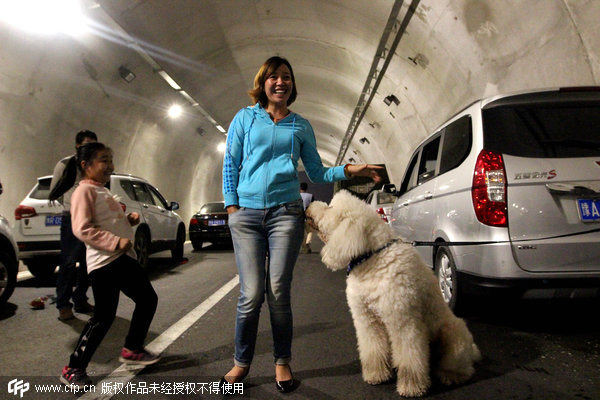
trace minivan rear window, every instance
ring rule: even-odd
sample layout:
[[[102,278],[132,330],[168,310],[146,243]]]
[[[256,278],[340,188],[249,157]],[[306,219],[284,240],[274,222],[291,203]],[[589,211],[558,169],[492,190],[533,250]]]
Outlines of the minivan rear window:
[[[600,124],[600,101],[582,101],[578,102],[542,103],[505,105],[482,110],[484,137],[484,145],[487,150],[521,157],[544,158],[600,157],[600,136],[597,131]]]

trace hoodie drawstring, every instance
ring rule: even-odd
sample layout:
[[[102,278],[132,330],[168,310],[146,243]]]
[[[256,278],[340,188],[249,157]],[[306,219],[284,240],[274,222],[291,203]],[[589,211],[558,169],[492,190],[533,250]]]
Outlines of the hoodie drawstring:
[[[253,116],[250,124],[245,134],[248,139],[248,144],[246,154],[246,160],[248,160],[251,153],[251,137],[250,133],[253,125],[256,118],[256,111],[253,107]],[[294,156],[295,132],[295,128],[296,114],[294,114],[292,122],[291,143],[291,150],[290,157],[292,160]]]
[[[290,156],[292,160],[293,159],[294,151],[294,144],[295,122],[296,116],[294,113],[292,127],[292,131],[291,136],[292,134],[291,143],[291,152]]]

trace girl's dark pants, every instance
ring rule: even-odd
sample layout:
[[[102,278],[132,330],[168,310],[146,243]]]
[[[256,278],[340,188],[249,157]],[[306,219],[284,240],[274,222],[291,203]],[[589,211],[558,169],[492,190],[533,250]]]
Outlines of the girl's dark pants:
[[[95,302],[94,316],[88,321],[82,332],[75,349],[70,358],[69,367],[85,369],[90,361],[94,353],[115,319],[119,298],[120,290],[135,302],[135,308],[131,319],[130,328],[124,345],[127,349],[135,351],[143,349],[143,345],[157,306],[158,298],[145,272],[136,260],[126,255],[124,255],[111,263],[93,271],[89,274]]]

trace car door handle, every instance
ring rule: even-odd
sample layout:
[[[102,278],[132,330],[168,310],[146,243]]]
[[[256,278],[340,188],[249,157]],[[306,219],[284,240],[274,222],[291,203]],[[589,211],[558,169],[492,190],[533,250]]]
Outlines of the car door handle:
[[[150,207],[146,204],[143,204],[143,208],[148,208]]]
[[[429,192],[425,194],[424,199],[428,200],[432,198],[433,196],[433,194]]]
[[[404,206],[408,206],[410,202],[408,201],[403,202],[401,205]]]

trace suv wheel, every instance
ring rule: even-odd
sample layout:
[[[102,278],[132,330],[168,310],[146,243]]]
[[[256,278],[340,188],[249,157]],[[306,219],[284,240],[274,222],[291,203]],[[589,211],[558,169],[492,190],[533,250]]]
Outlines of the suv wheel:
[[[444,247],[440,247],[436,253],[435,264],[435,273],[438,279],[438,283],[444,300],[455,313],[458,313],[464,301],[464,294],[460,294],[460,289],[457,277],[456,268],[455,264],[449,250]]]
[[[14,290],[16,283],[16,277],[18,268],[14,261],[6,254],[0,252],[0,308],[4,305]]]
[[[182,260],[183,258],[184,249],[185,235],[185,229],[181,224],[178,229],[176,242],[175,247],[171,250],[172,258],[174,261],[178,262]]]
[[[42,281],[48,281],[54,278],[54,272],[59,261],[57,257],[38,257],[36,258],[28,259],[24,261],[28,269],[33,276]]]
[[[148,235],[144,230],[138,229],[135,236],[134,249],[137,255],[137,259],[140,265],[145,269],[147,268],[149,253],[149,239]]]

